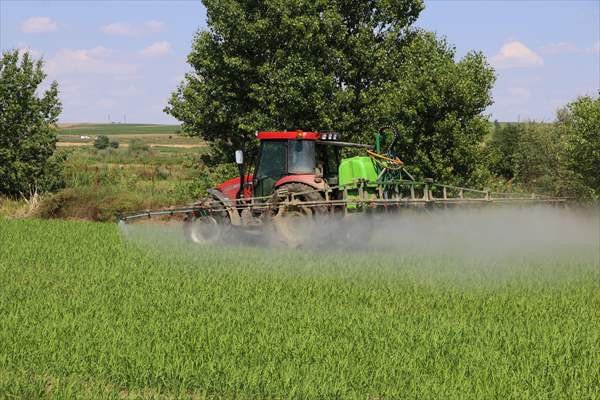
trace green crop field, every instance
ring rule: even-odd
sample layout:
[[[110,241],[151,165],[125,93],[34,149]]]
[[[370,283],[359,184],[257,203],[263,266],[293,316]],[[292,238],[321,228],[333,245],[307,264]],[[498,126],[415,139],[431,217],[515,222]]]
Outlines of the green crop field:
[[[99,124],[84,123],[80,124],[60,124],[58,127],[58,135],[87,135],[91,136],[102,135],[113,135],[117,134],[124,135],[140,135],[144,134],[155,135],[174,135],[178,133],[180,129],[178,125],[144,124]]]
[[[168,398],[265,399],[269,398],[330,399],[598,399],[600,395],[600,282],[596,248],[583,248],[542,259],[513,258],[507,265],[491,260],[478,262],[442,255],[396,254],[367,251],[308,251],[258,247],[195,247],[181,241],[178,227],[145,224],[128,227],[124,235],[116,224],[65,221],[0,219],[0,398]]]
[[[102,135],[109,136],[111,140],[118,142],[123,147],[127,147],[134,140],[138,140],[153,146],[170,146],[184,148],[200,147],[206,145],[202,139],[195,137],[182,136],[179,125],[134,124],[94,124],[84,123],[82,124],[60,124],[57,131],[59,140],[58,145],[62,147],[67,146],[91,146],[96,137]],[[90,138],[81,138],[86,136]]]

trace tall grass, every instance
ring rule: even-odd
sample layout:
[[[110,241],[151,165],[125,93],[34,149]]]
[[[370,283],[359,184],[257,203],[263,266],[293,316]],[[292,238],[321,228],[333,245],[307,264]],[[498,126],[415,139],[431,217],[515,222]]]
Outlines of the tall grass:
[[[114,220],[116,213],[143,209],[147,209],[189,204],[203,195],[206,188],[215,184],[214,180],[206,180],[204,170],[199,169],[199,154],[196,150],[182,151],[164,151],[160,149],[153,149],[146,151],[137,151],[129,149],[105,150],[78,149],[72,153],[65,166],[64,173],[66,188],[54,194],[46,195],[35,215],[46,218],[71,218],[104,221]]]
[[[159,230],[142,225],[120,236],[116,225],[61,221],[0,220],[0,398],[208,398],[237,399],[277,398],[412,399],[596,399],[600,394],[600,281],[594,257],[581,253],[571,258],[515,261],[501,278],[488,285],[488,268],[473,268],[470,274],[462,261],[451,257],[344,251],[309,252],[249,247],[193,247],[180,241],[179,229],[167,226]]]

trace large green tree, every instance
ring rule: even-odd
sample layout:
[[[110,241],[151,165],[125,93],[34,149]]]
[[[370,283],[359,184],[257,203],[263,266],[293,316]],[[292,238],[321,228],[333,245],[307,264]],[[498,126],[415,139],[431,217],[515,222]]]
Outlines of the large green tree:
[[[61,111],[61,105],[58,98],[58,85],[54,81],[43,94],[38,95],[39,86],[46,77],[41,60],[34,61],[27,52],[21,54],[16,50],[4,52],[0,58],[0,194],[11,196],[28,195],[34,192],[42,192],[55,189],[61,184],[61,168],[63,156],[55,153],[57,137],[54,125]]]
[[[480,114],[491,102],[490,92],[495,76],[480,53],[469,53],[457,63],[454,48],[433,34],[412,27],[424,7],[421,0],[240,0],[204,0],[208,17],[208,30],[196,33],[188,60],[192,68],[171,98],[165,110],[181,121],[183,130],[189,134],[202,137],[211,143],[215,159],[229,160],[234,148],[252,148],[254,131],[275,129],[334,130],[341,132],[347,140],[371,142],[375,131],[383,124],[398,127],[401,136],[396,150],[405,161],[414,165],[416,174],[451,181],[466,181],[478,176],[478,145],[487,128]]]

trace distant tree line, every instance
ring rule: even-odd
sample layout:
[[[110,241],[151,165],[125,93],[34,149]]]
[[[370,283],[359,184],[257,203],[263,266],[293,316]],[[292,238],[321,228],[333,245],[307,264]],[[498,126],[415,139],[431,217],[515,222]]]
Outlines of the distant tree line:
[[[488,140],[484,142],[489,171],[492,175],[489,180],[500,188],[521,190],[577,198],[598,198],[600,194],[600,98],[585,96],[577,99],[560,109],[557,113],[555,122],[549,123],[533,122],[499,124],[496,120]]]

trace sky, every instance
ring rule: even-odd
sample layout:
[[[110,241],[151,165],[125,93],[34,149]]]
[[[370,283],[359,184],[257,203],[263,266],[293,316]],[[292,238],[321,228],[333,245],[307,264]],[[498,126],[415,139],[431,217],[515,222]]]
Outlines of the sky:
[[[0,0],[0,47],[3,51],[16,48],[27,49],[36,57],[43,57],[48,78],[44,84],[58,80],[63,110],[59,122],[85,122],[174,123],[178,122],[163,112],[171,93],[190,69],[186,62],[195,32],[206,27],[206,12],[200,0],[143,1],[98,1],[42,1]],[[557,109],[580,95],[597,95],[600,91],[600,0],[567,1],[547,0],[520,1],[512,0],[425,0],[426,7],[416,25],[435,32],[455,47],[457,61],[470,51],[482,51],[496,71],[497,80],[492,93],[494,104],[485,111],[491,118],[503,121],[532,120],[553,121]]]

